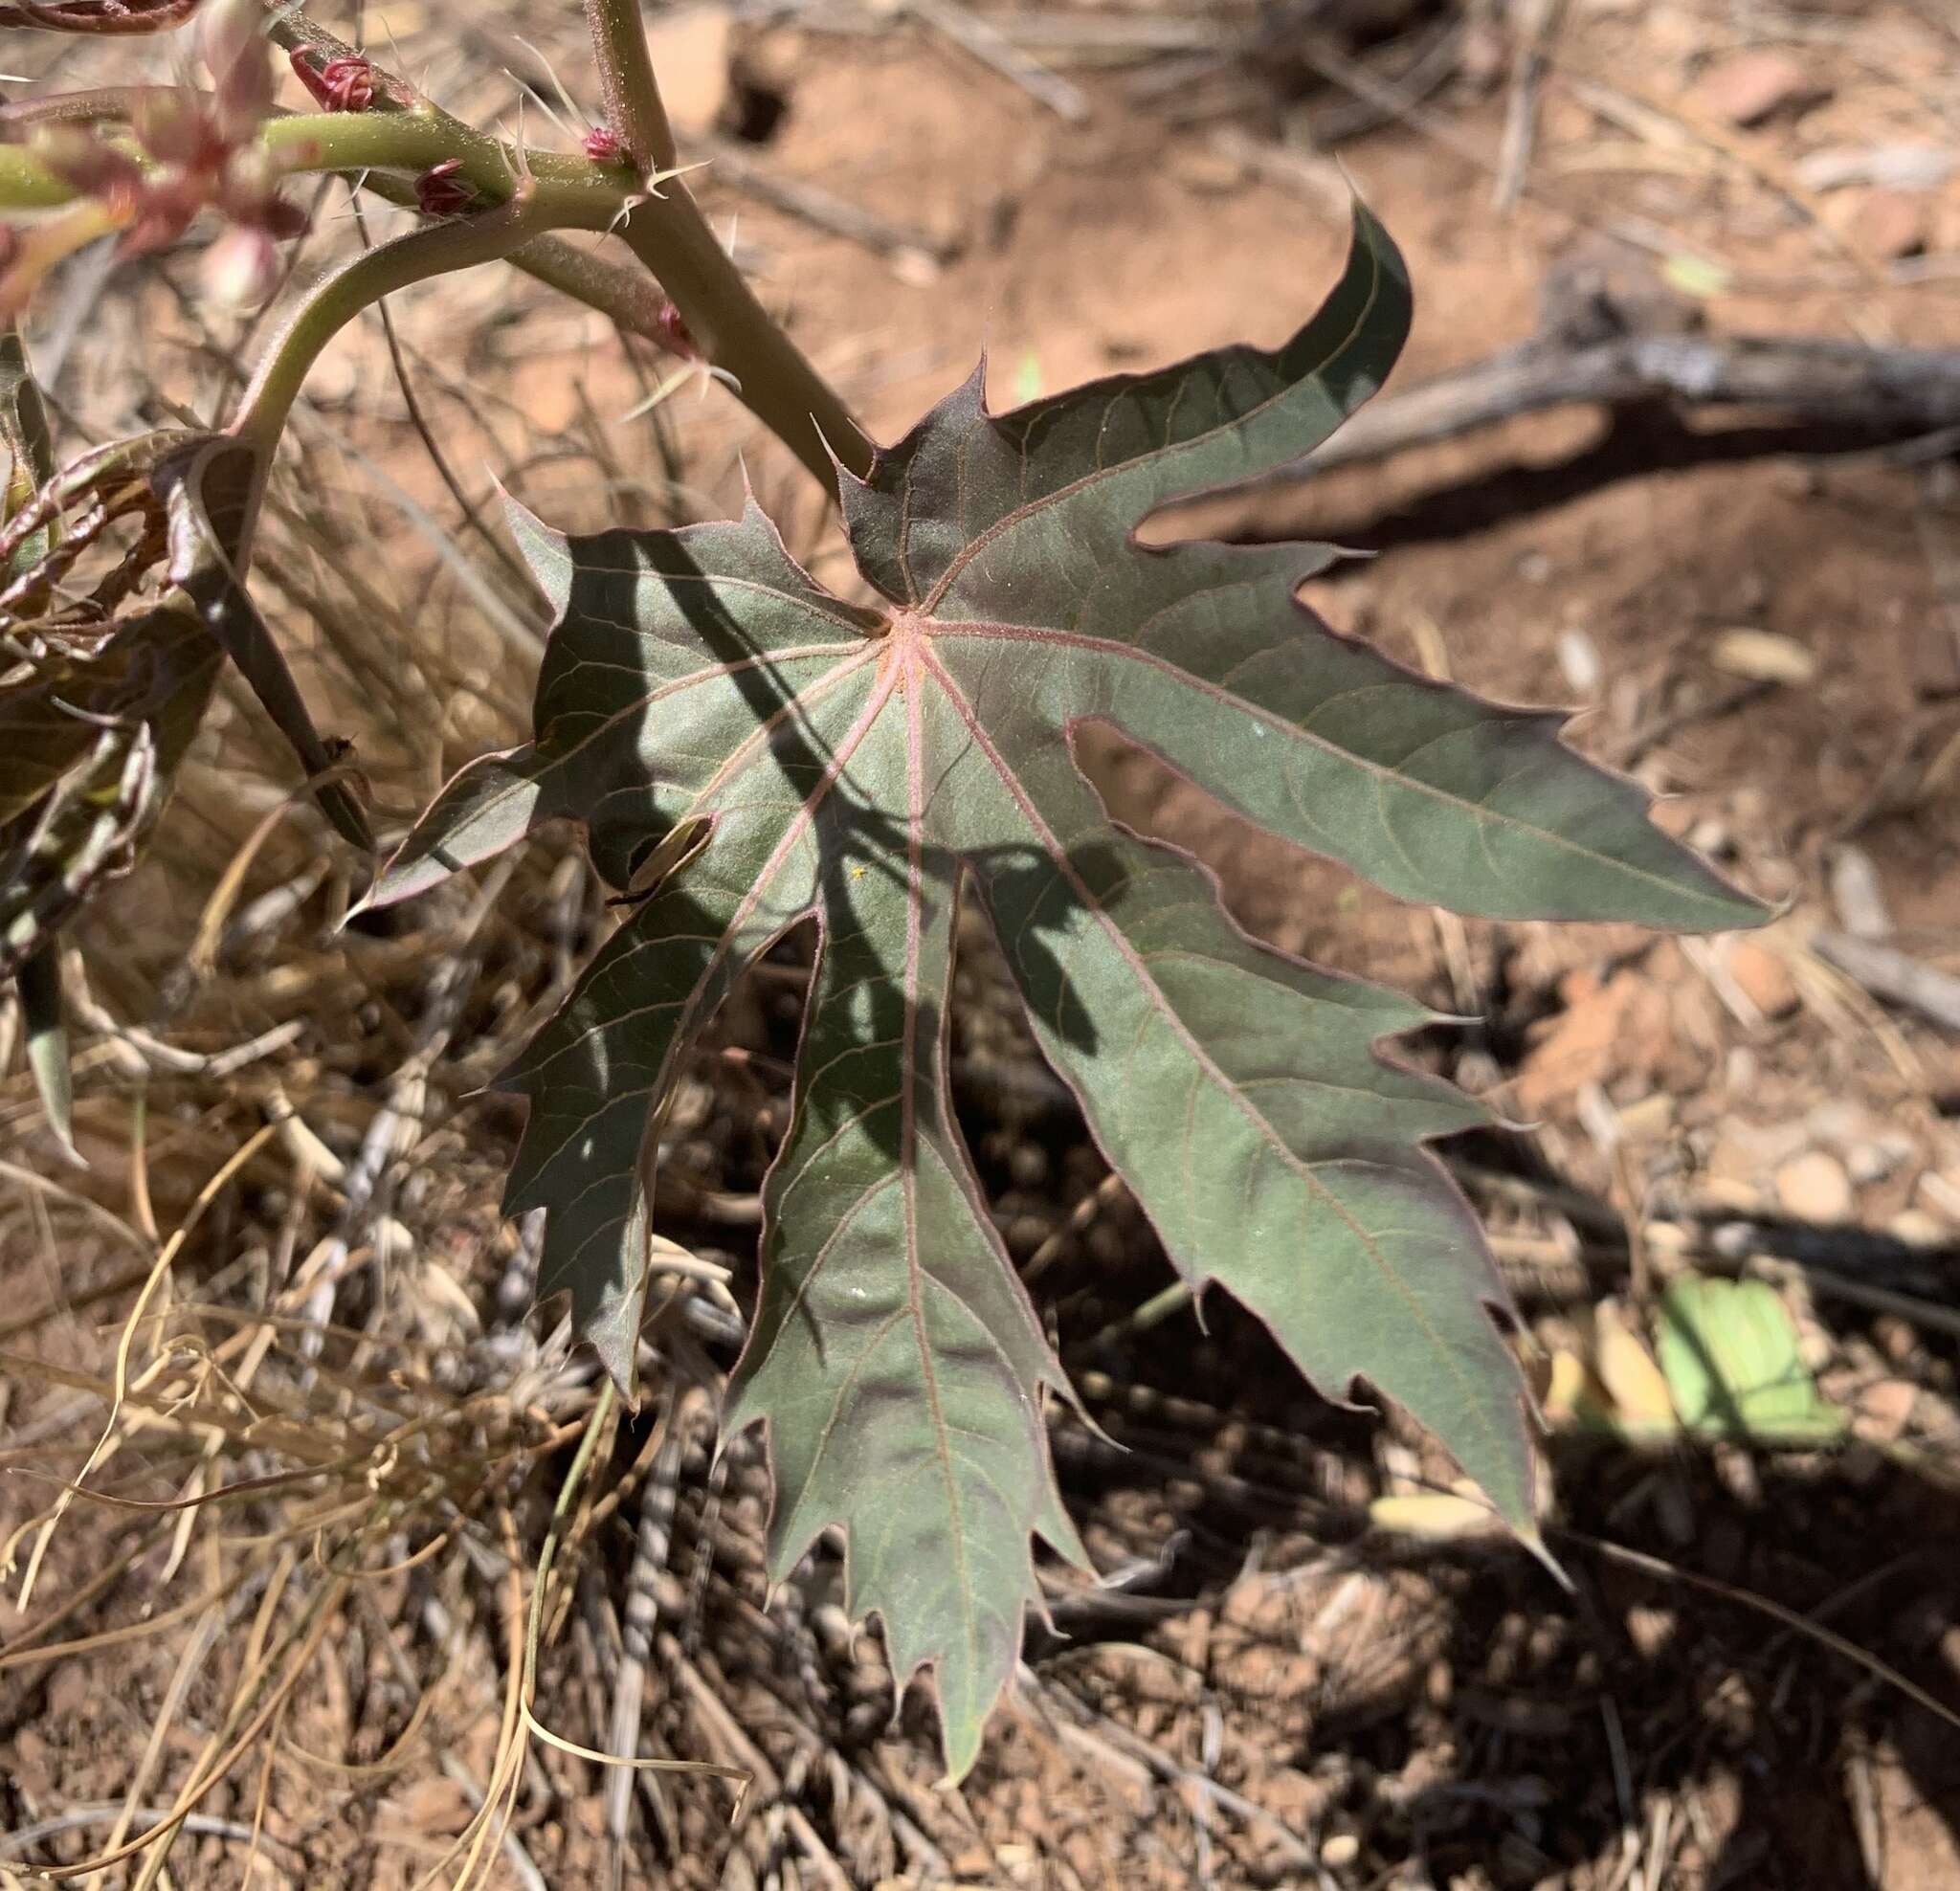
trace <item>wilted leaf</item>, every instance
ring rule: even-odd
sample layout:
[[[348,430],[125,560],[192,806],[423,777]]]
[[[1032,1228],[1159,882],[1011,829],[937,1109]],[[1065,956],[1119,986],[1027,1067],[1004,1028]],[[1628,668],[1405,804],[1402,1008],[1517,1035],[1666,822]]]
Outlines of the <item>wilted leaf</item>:
[[[0,976],[13,975],[43,949],[102,881],[126,870],[157,817],[177,767],[202,720],[215,684],[222,653],[188,606],[166,603],[133,615],[91,653],[50,653],[0,680]]]
[[[26,1034],[29,1065],[51,1127],[69,1159],[79,1162],[73,1141],[72,1079],[57,942],[49,941],[22,964],[15,980]]]
[[[0,607],[9,658],[0,678],[0,977],[28,974],[41,1024],[34,1066],[52,1120],[65,1136],[66,1085],[53,1077],[63,1044],[49,1009],[59,988],[50,969],[56,937],[102,881],[127,870],[158,816],[176,770],[211,701],[223,654],[183,593],[149,567],[165,546],[167,511],[188,512],[193,500],[167,500],[151,485],[157,468],[197,436],[165,431],[96,448],[57,474],[46,475],[47,441],[37,395],[16,336],[0,355],[5,442],[13,457],[0,553],[8,577]],[[142,532],[133,549],[78,607],[63,593],[62,578],[111,523],[134,520]]]
[[[1387,1532],[1437,1541],[1456,1541],[1501,1534],[1505,1523],[1472,1485],[1462,1488],[1377,1497],[1369,1505],[1370,1523]]]
[[[0,326],[0,448],[7,456],[3,487],[0,491],[0,516],[11,521],[54,473],[52,445],[44,403],[29,364],[17,321],[10,320]],[[8,562],[7,576],[15,577],[44,557],[52,543],[51,534],[45,530],[28,536]]]
[[[224,438],[170,430],[98,448],[24,496],[12,491],[0,553],[11,576],[0,608],[13,660],[0,677],[0,977],[14,974],[44,949],[102,881],[127,870],[154,823],[210,703],[224,656],[229,653],[314,776],[334,767],[338,753],[318,735],[272,637],[246,597],[234,564],[257,510],[259,463],[251,451]],[[90,608],[62,616],[61,577],[75,557],[111,523],[134,520],[143,531],[136,547],[91,595]],[[24,361],[10,382],[8,357],[0,351],[0,429],[9,444],[33,438]],[[343,834],[357,845],[369,845],[360,807],[343,784],[320,782],[319,800]],[[65,538],[56,527],[71,514],[85,524]],[[43,1034],[43,1070],[58,1040]]]
[[[1604,1301],[1594,1310],[1592,1338],[1593,1369],[1608,1398],[1613,1426],[1630,1438],[1670,1436],[1680,1429],[1668,1381],[1637,1334],[1629,1327],[1615,1304]]]
[[[1842,1435],[1845,1414],[1823,1400],[1800,1356],[1797,1333],[1789,1312],[1774,1290],[1763,1280],[1735,1280],[1688,1275],[1672,1282],[1663,1297],[1657,1350],[1683,1425],[1692,1432],[1767,1442],[1825,1442]]]
[[[532,745],[466,768],[405,842],[377,895],[400,899],[563,816],[584,820],[600,872],[620,887],[678,828],[703,827],[699,855],[639,904],[505,1080],[531,1103],[506,1206],[549,1210],[539,1288],[571,1292],[577,1326],[630,1381],[647,1262],[649,1115],[739,970],[805,918],[820,932],[791,1124],[767,1186],[763,1291],[727,1421],[767,1421],[778,1487],[770,1563],[786,1571],[830,1524],[845,1526],[853,1608],[881,1614],[897,1674],[935,1667],[952,1771],[969,1765],[1036,1593],[1029,1534],[1079,1554],[1048,1465],[1041,1403],[1063,1381],[991,1224],[947,1098],[946,1014],[956,902],[969,891],[989,917],[1044,1050],[1192,1286],[1217,1281],[1268,1324],[1308,1377],[1335,1396],[1361,1378],[1435,1428],[1514,1528],[1531,1532],[1531,1474],[1518,1373],[1485,1309],[1501,1291],[1469,1212],[1421,1145],[1485,1120],[1471,1099],[1377,1054],[1381,1040],[1430,1021],[1422,1006],[1252,944],[1224,915],[1203,870],[1113,823],[1075,759],[1083,725],[1111,723],[1249,818],[1411,899],[1496,915],[1638,919],[1678,927],[1748,924],[1758,911],[1647,823],[1642,795],[1561,746],[1558,717],[1481,703],[1326,631],[1294,593],[1337,555],[1327,546],[1139,545],[1133,530],[1157,506],[1303,456],[1381,384],[1405,339],[1409,300],[1400,256],[1363,214],[1342,282],[1316,319],[1276,353],[1237,346],[991,415],[978,374],[841,491],[850,544],[877,608],[842,603],[799,569],[753,503],[739,523],[563,541],[521,515],[517,530],[559,617],[540,680]]]

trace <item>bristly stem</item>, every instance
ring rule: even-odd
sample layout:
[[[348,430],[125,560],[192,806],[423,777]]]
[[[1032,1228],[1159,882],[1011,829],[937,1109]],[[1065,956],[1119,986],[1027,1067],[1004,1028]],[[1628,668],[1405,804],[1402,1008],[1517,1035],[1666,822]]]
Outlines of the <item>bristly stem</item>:
[[[463,221],[478,232],[412,250],[413,256],[507,257],[559,289],[587,300],[634,331],[672,343],[665,302],[679,314],[694,353],[724,374],[745,405],[834,493],[836,464],[858,475],[869,471],[873,449],[841,399],[768,314],[726,254],[685,185],[671,174],[674,145],[652,71],[636,0],[588,0],[596,46],[617,131],[636,155],[634,167],[597,165],[586,157],[525,150],[457,120],[397,77],[376,69],[373,100],[367,110],[272,118],[259,134],[285,172],[330,171],[358,176],[396,202],[410,196],[406,179],[451,164],[483,208]],[[0,209],[50,209],[73,203],[78,193],[26,146],[0,144]],[[354,56],[345,44],[296,11],[278,11],[267,22],[276,42],[312,60]],[[618,270],[542,234],[567,229],[617,234],[658,284],[640,290],[635,273]],[[365,278],[337,273],[330,296],[308,302],[302,320],[330,321],[329,335],[351,317],[341,299]],[[284,412],[296,390],[286,365],[275,357],[262,367],[254,388],[283,390]],[[522,183],[532,208],[518,219],[490,221],[496,207],[511,203]],[[84,116],[114,111],[115,98],[99,94],[78,99],[71,108]],[[78,242],[100,233],[71,219],[59,231]],[[418,264],[408,281],[442,272],[443,263]],[[312,330],[294,327],[278,345],[280,351]],[[651,169],[639,167],[641,147],[656,154]]]
[[[837,462],[858,476],[869,471],[873,448],[844,403],[764,308],[723,248],[682,181],[672,178],[634,204],[618,222],[618,233],[672,300],[705,360],[730,376],[743,402],[834,493]],[[638,0],[586,0],[609,115],[643,178],[675,167],[676,147],[649,55]],[[608,298],[587,297],[609,313],[640,312],[615,280],[596,280],[601,265],[583,268],[562,246],[545,246],[511,259],[570,294],[604,286]],[[296,11],[275,15],[270,30],[279,44],[323,57],[345,56],[351,49]],[[412,109],[455,135],[459,152],[465,141],[503,148],[424,100]],[[400,78],[390,76],[373,110],[394,119],[402,115],[399,98],[413,95]],[[531,161],[543,177],[548,167],[542,154]],[[471,179],[487,189],[486,176]]]
[[[868,473],[873,448],[841,400],[770,318],[726,254],[682,181],[674,178],[635,205],[619,233],[647,268],[657,277],[704,359],[732,376],[744,400],[825,484],[835,490],[833,458],[857,475]],[[649,52],[639,0],[587,0],[586,9],[609,122],[644,177],[678,167],[678,151]]]
[[[639,0],[586,0],[586,11],[599,71],[607,120],[643,173],[673,168],[677,162],[677,147],[653,68]]]
[[[275,450],[303,383],[329,341],[362,311],[388,295],[431,278],[506,257],[553,225],[554,211],[528,187],[509,202],[477,215],[416,229],[344,262],[318,284],[296,310],[261,360],[227,431],[267,459]],[[555,214],[559,225],[570,220],[561,208]]]

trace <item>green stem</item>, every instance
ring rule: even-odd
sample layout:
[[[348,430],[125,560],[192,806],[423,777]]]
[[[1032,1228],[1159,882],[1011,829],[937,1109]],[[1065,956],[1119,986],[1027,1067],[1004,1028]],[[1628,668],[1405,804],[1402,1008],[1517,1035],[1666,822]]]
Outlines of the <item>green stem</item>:
[[[628,245],[661,283],[705,359],[733,376],[741,397],[828,487],[835,488],[835,460],[860,477],[869,471],[873,448],[840,399],[770,318],[721,245],[683,182],[672,178],[636,205],[620,231]],[[645,175],[675,169],[679,156],[650,56],[639,0],[587,0],[586,11],[611,123]]]
[[[586,11],[599,71],[609,124],[625,145],[643,175],[675,167],[678,149],[653,69],[639,0],[586,0]]]
[[[522,184],[534,183],[544,198],[579,213],[561,219],[582,228],[604,230],[624,211],[632,180],[577,155],[523,151],[431,107],[417,106],[408,110],[301,114],[272,118],[260,128],[259,139],[286,174],[384,170],[417,175],[452,159],[459,161],[458,176],[493,204],[508,201]],[[0,211],[52,209],[74,203],[83,194],[43,164],[29,145],[0,144]]]
[[[705,360],[731,379],[743,403],[835,493],[835,461],[856,475],[868,473],[874,450],[844,404],[763,306],[724,250],[683,182],[674,178],[641,188],[635,177],[578,156],[524,152],[457,120],[387,74],[377,73],[377,97],[368,112],[301,114],[268,121],[260,136],[288,172],[382,173],[378,184],[389,196],[402,191],[388,173],[419,174],[451,159],[487,205],[507,204],[523,188],[533,208],[518,222],[490,225],[488,211],[464,222],[478,236],[452,238],[425,254],[439,257],[456,245],[475,260],[505,256],[547,282],[600,308],[632,330],[660,338],[661,304],[622,273],[539,235],[549,229],[616,230],[674,304]],[[671,165],[673,145],[646,50],[637,0],[588,0],[611,109],[636,155],[644,144],[661,169]],[[78,194],[21,145],[0,145],[0,209],[55,209]],[[275,40],[316,58],[344,56],[348,49],[298,13],[285,12],[269,23]],[[280,390],[278,412],[288,412],[295,393],[282,342],[253,385]],[[295,324],[323,320],[349,279],[344,272],[330,278],[334,294],[311,300]],[[433,260],[404,279],[418,280],[454,265]],[[364,261],[394,253],[389,245]],[[348,317],[333,318],[328,335]]]
[[[23,145],[0,145],[0,210],[33,210],[55,208],[73,202],[77,192],[39,163]]]
[[[381,298],[431,278],[508,256],[555,225],[553,211],[528,189],[509,203],[477,215],[417,229],[344,262],[311,291],[263,357],[227,431],[268,461],[287,423],[294,401],[323,349],[345,324]]]
[[[837,394],[776,324],[734,265],[684,185],[676,179],[663,187],[663,194],[636,208],[619,232],[630,248],[658,278],[706,360],[734,376],[741,400],[781,438],[826,487],[835,493],[835,464],[861,478],[870,471],[874,448]]]
[[[376,168],[420,174],[441,163],[459,161],[458,176],[493,202],[508,200],[523,181],[534,181],[542,191],[580,203],[590,213],[590,227],[605,228],[626,201],[626,189],[618,171],[602,168],[581,156],[522,150],[432,107],[418,105],[406,111],[298,115],[271,120],[261,128],[260,141],[291,171],[360,172]]]
[[[722,248],[682,182],[669,179],[657,196],[636,207],[619,233],[670,297],[708,361],[733,377],[744,404],[790,447],[827,488],[836,490],[832,456],[856,475],[868,473],[873,448],[841,400],[768,315]],[[588,16],[611,122],[645,171],[673,168],[676,149],[647,47],[639,0],[587,0]],[[277,43],[321,60],[346,56],[354,50],[296,10],[272,13],[268,28]],[[577,296],[594,277],[570,265],[562,245],[541,256],[514,258],[522,267],[543,262],[533,273]],[[482,190],[490,188],[486,174],[472,171],[462,140],[495,143],[423,100],[413,107],[441,124],[456,144],[444,155],[465,155],[465,174]],[[383,82],[367,119],[396,120],[414,94],[398,77],[378,72]],[[619,307],[638,313],[616,280],[607,281],[608,300],[585,298],[617,318]],[[531,159],[542,178],[548,170],[543,155]]]

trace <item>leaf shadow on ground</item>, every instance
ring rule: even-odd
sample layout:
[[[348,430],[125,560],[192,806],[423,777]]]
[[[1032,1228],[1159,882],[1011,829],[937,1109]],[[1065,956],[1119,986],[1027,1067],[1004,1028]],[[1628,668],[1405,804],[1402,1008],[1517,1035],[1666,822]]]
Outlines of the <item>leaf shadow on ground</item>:
[[[1181,1542],[1161,1591],[1202,1613],[1202,1634],[1160,1633],[1156,1645],[1180,1657],[1202,1648],[1203,1696],[1249,1736],[1259,1768],[1288,1768],[1325,1789],[1321,1831],[1359,1832],[1377,1870],[1422,1869],[1437,1884],[1481,1869],[1500,1883],[1598,1882],[1588,1872],[1641,1862],[1665,1819],[1668,1857],[1690,1851],[1698,1864],[1663,1867],[1661,1883],[1860,1891],[1939,1880],[1939,1864],[1898,1858],[1917,1801],[1960,1854],[1960,1767],[1951,1724],[1795,1625],[1793,1615],[1858,1645],[1960,1714],[1960,1610],[1949,1575],[1960,1554],[1960,1490],[1914,1466],[1909,1453],[1776,1451],[1728,1443],[1640,1452],[1567,1433],[1547,1445],[1559,1496],[1548,1541],[1575,1586],[1569,1597],[1509,1545],[1414,1545],[1369,1529],[1368,1424],[1290,1386],[1257,1324],[1221,1306],[1200,1335],[1178,1324],[1089,1351],[1111,1379],[1217,1405],[1214,1434],[1178,1438],[1164,1418],[1096,1409],[1121,1451],[1068,1426],[1057,1435],[1067,1498],[1097,1543],[1092,1518],[1153,1519],[1124,1533],[1140,1559]],[[1137,1682],[1135,1659],[1098,1662],[1090,1687],[1076,1681],[1088,1643],[1139,1639],[1135,1619],[1113,1613],[1108,1626],[1030,1642],[1036,1671],[1129,1726],[1163,1720],[1162,1695]],[[1821,1303],[1818,1316],[1839,1343],[1870,1327],[1870,1316]],[[1960,1347],[1928,1339],[1926,1370],[1950,1374]],[[1261,1536],[1281,1551],[1249,1574],[1243,1546]],[[1674,1566],[1680,1576],[1635,1565],[1615,1546]],[[1278,1432],[1298,1439],[1298,1461],[1284,1465]],[[1868,1861],[1888,1834],[1894,1850],[1875,1873]],[[1786,1241],[1834,1233],[1784,1225]],[[1226,1783],[1260,1795],[1227,1761]],[[1223,1437],[1238,1450],[1219,1476]]]

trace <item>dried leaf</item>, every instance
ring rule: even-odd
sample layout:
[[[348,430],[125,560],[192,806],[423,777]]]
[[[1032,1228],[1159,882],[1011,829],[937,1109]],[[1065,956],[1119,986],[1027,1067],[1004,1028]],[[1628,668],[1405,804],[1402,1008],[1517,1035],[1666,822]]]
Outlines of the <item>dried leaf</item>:
[[[1374,1499],[1369,1505],[1369,1521],[1376,1527],[1392,1533],[1437,1541],[1455,1541],[1502,1534],[1505,1522],[1472,1485],[1459,1489],[1385,1496]]]

